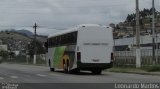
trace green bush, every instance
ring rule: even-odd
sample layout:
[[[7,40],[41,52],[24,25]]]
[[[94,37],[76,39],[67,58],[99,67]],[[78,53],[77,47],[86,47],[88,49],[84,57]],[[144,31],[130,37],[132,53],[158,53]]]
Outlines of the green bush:
[[[0,56],[2,57],[1,61],[7,60],[9,56],[9,53],[6,51],[0,51]]]
[[[142,69],[149,72],[153,72],[160,71],[160,65],[146,65],[148,66],[143,66]]]
[[[14,61],[17,62],[23,62],[21,63],[26,62],[26,56],[20,55],[19,55],[15,57]]]

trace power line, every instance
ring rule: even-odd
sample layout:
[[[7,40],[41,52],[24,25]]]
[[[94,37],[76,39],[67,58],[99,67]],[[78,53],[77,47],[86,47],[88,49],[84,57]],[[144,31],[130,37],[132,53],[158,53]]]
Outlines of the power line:
[[[50,1],[55,2],[106,2],[106,0],[50,0]],[[22,1],[24,2],[19,2],[22,3],[33,3],[33,1]],[[18,2],[13,1],[15,2],[11,2],[8,4],[13,4]],[[41,2],[43,1],[39,1],[37,2]],[[45,2],[44,0],[43,2]],[[47,3],[47,0],[46,1]],[[4,2],[3,1],[3,3],[4,3]],[[48,1],[48,2],[49,2],[49,1]]]
[[[68,6],[60,7],[54,6],[56,7],[53,6],[52,8],[96,8],[107,7],[113,8],[113,6],[122,6],[120,5],[112,5],[112,7],[111,6],[101,5],[94,5],[92,6],[77,6],[73,7],[75,6],[72,7]],[[25,9],[23,7],[21,8],[16,7],[12,6],[14,7],[0,7],[0,9],[5,9],[9,8],[16,9]],[[33,8],[32,7],[32,9],[33,9]],[[28,8],[28,10],[29,10],[29,9]]]
[[[52,8],[86,8],[86,7],[111,7],[112,6],[113,7],[113,6],[122,6],[122,5],[127,5],[124,3],[123,4],[115,3],[114,4],[113,3],[111,5],[106,5],[105,3],[101,3],[101,5],[97,5],[97,2],[100,2],[96,0],[89,0],[93,2],[93,1],[96,1],[96,3],[95,4],[91,4],[90,2],[88,4],[87,1],[83,2],[81,0],[79,0],[81,3],[84,3],[87,4],[87,6],[64,6],[64,4],[60,3],[61,5],[63,5],[62,7],[61,6],[57,7],[57,6],[54,6],[52,5]],[[23,5],[23,7],[20,8],[18,8],[17,3],[14,4],[11,4],[9,5],[7,4],[7,5],[4,5],[4,4],[3,5],[0,5],[0,9],[3,9],[3,8],[10,8],[10,9],[16,8],[16,9],[21,9],[22,8],[23,9],[25,5],[25,8],[30,7],[31,8],[31,6],[36,7],[34,4],[31,4],[31,5],[26,4],[26,3]],[[72,3],[70,3],[65,5],[76,5]],[[80,5],[79,2],[77,4]],[[84,4],[81,4],[84,5]],[[102,4],[104,4],[102,5]],[[88,6],[88,5],[90,5]],[[63,1],[64,2],[64,1]],[[59,4],[59,3],[58,3]],[[33,9],[33,8],[32,9]]]

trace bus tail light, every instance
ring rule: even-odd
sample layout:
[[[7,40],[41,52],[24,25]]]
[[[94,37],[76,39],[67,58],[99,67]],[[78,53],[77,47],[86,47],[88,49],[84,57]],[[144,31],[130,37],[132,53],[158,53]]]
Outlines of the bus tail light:
[[[81,52],[77,52],[77,61],[80,61],[81,59]]]
[[[111,53],[111,62],[115,61],[114,60],[114,53]]]

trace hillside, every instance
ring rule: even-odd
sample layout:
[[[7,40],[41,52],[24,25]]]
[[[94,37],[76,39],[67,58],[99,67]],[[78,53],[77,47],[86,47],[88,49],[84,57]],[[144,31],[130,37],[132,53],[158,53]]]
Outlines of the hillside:
[[[17,40],[28,41],[32,40],[30,38],[20,34],[13,32],[0,32],[0,39],[10,39]]]
[[[136,14],[134,13],[130,14],[128,14],[128,15],[125,20],[126,21],[121,22],[115,25],[114,24],[110,24],[115,27],[114,34],[115,32],[114,37],[116,39],[127,37],[131,37],[135,36],[136,30]],[[152,34],[152,8],[150,9],[145,9],[145,8],[141,11],[140,12],[140,34],[143,35],[147,35]],[[160,33],[160,13],[159,11],[155,11],[155,21],[156,33]]]
[[[33,33],[27,30],[23,29],[21,30],[16,30],[17,33],[20,33],[25,35],[29,37],[35,34],[33,34]]]
[[[29,42],[32,40],[28,37],[14,32],[10,32],[6,31],[4,32],[0,32],[0,40],[2,40],[3,44],[7,44],[8,46],[8,50],[14,51],[17,50],[25,50],[26,46],[28,43]]]
[[[1,31],[0,34],[0,40],[2,40],[3,44],[9,45],[8,46],[8,50],[13,51],[25,51],[25,53],[27,49],[28,50],[27,48],[30,43],[33,42],[34,38],[34,35],[30,36],[27,36],[25,32],[31,33],[29,31],[25,31],[22,33],[20,33],[15,30],[9,30],[7,31]],[[44,42],[46,42],[47,37],[45,36],[37,35],[37,38],[38,42],[42,43],[43,46]]]

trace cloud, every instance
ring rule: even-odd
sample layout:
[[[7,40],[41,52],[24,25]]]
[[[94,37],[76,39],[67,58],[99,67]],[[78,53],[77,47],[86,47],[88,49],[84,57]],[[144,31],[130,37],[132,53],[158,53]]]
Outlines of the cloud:
[[[73,27],[79,24],[91,23],[98,24],[107,25],[110,23],[117,23],[125,20],[126,16],[131,13],[135,13],[135,0],[13,0],[0,0],[1,1],[0,8],[0,19],[1,17],[0,25],[0,29],[16,27],[17,28],[28,28],[32,26],[36,21],[40,27],[47,27],[43,32],[43,28],[38,29],[42,29],[37,32],[47,34],[55,32],[55,30],[50,29],[46,29],[49,28],[61,29]],[[151,8],[151,0],[139,0],[140,4],[140,9],[147,8]],[[158,3],[160,3],[160,0],[155,0],[156,4],[156,8],[159,10],[160,8]]]

